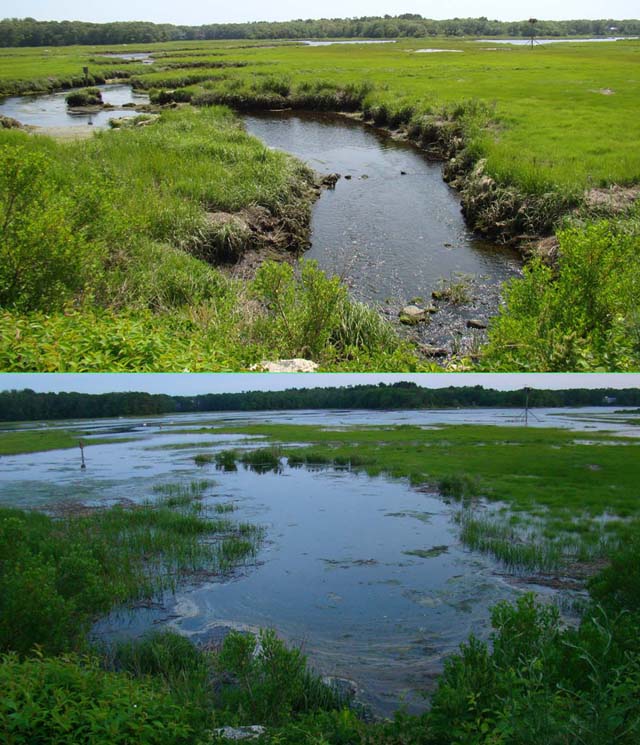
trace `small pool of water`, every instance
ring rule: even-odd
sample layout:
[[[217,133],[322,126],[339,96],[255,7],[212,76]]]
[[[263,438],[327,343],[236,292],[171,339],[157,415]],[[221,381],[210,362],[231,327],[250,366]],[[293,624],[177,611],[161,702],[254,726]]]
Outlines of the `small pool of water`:
[[[223,629],[275,628],[289,643],[301,646],[315,667],[323,674],[353,680],[361,691],[361,698],[379,713],[388,715],[404,701],[414,711],[425,707],[420,691],[430,691],[445,659],[471,631],[485,638],[489,629],[489,607],[501,599],[513,599],[521,592],[495,573],[495,562],[460,545],[452,517],[455,509],[435,495],[418,492],[404,482],[333,470],[284,469],[282,475],[255,473],[243,469],[231,474],[212,471],[219,485],[217,492],[237,506],[232,517],[265,525],[268,537],[255,565],[230,582],[214,582],[182,592],[165,609],[173,627],[199,641],[218,639]],[[115,615],[100,626],[102,633],[137,634],[151,621],[148,612],[126,617]],[[432,555],[424,558],[407,552],[432,549]]]
[[[342,45],[365,44],[385,44],[396,43],[395,39],[378,40],[364,39],[356,39],[352,40],[304,40],[301,42],[305,45],[313,47],[317,47],[333,45]]]
[[[111,57],[131,61],[136,61],[145,64],[153,64],[154,60],[150,55],[150,53],[144,52],[130,52],[126,53],[110,52],[102,52],[99,56]]]
[[[615,42],[616,41],[635,39],[639,37],[615,37],[581,38],[577,37],[567,38],[542,38],[534,37],[534,44],[540,44],[573,43]],[[475,41],[483,43],[508,44],[520,46],[531,44],[531,38],[520,38],[504,39],[479,39]]]
[[[246,128],[271,147],[293,153],[321,173],[339,172],[342,176],[334,189],[325,191],[314,207],[310,249],[304,257],[317,260],[324,270],[342,277],[358,300],[383,305],[389,301],[403,304],[416,297],[428,300],[442,279],[449,280],[460,274],[471,275],[482,284],[497,284],[519,274],[520,260],[516,252],[481,241],[468,230],[461,213],[458,195],[443,181],[441,164],[429,161],[417,148],[361,123],[340,116],[283,112],[245,116]]]
[[[118,108],[89,113],[69,113],[65,99],[70,91],[64,91],[50,94],[7,98],[0,102],[0,115],[11,117],[26,125],[42,127],[64,127],[91,124],[98,128],[108,127],[109,119],[137,115],[135,110]],[[96,85],[102,92],[103,101],[117,107],[130,103],[143,104],[150,102],[147,94],[134,93],[130,85],[120,84]]]

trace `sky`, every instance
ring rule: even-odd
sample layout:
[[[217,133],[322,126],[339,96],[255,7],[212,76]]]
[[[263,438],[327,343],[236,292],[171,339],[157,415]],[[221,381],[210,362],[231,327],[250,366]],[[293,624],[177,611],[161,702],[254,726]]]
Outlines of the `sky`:
[[[418,13],[427,18],[439,19],[486,16],[491,19],[506,20],[522,20],[533,16],[545,20],[597,18],[626,19],[639,17],[638,0],[563,0],[562,4],[554,0],[484,0],[451,0],[447,3],[435,4],[419,0],[326,0],[319,2],[288,0],[272,0],[268,4],[257,0],[236,0],[232,3],[224,2],[204,3],[200,0],[183,0],[179,4],[172,0],[112,0],[108,3],[91,3],[82,0],[3,0],[0,6],[0,17],[32,17],[38,20],[79,20],[101,22],[120,20],[141,20],[188,25],[197,25],[205,23],[287,20],[302,18],[338,18],[408,13]]]
[[[468,386],[479,385],[500,390],[516,390],[527,386],[540,389],[587,388],[640,388],[640,373],[614,374],[525,374],[496,373],[434,374],[331,373],[297,374],[220,373],[210,374],[185,373],[153,374],[128,373],[112,374],[70,374],[0,373],[0,390],[29,389],[39,392],[68,392],[99,393],[127,391],[189,395],[257,390],[282,390],[290,388],[343,386],[411,381],[423,387],[438,388],[450,386]]]

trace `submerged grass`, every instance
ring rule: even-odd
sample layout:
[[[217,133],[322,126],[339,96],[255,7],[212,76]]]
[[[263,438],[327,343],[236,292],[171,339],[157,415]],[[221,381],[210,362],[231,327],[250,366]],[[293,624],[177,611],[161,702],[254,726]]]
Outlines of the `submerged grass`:
[[[266,436],[277,443],[291,466],[320,464],[361,468],[371,475],[387,474],[396,478],[408,478],[414,485],[436,490],[449,499],[462,502],[459,517],[462,542],[471,547],[491,554],[514,570],[550,571],[577,563],[591,563],[603,559],[640,529],[640,509],[637,499],[637,484],[640,473],[637,458],[632,456],[640,445],[639,440],[590,431],[588,443],[569,430],[481,425],[443,425],[430,429],[413,426],[350,428],[338,431],[309,426],[285,425],[253,425],[223,429],[228,433]],[[307,447],[286,448],[286,443],[309,442]],[[492,510],[476,509],[488,501]]]

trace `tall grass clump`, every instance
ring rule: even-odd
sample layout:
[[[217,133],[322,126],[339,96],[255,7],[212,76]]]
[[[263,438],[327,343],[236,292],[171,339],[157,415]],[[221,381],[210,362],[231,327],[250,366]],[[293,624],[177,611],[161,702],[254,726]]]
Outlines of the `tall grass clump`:
[[[86,88],[69,93],[65,98],[66,103],[68,107],[101,106],[103,103],[102,95],[99,88],[92,87],[90,88]]]
[[[241,463],[255,471],[262,472],[273,471],[278,473],[281,469],[281,454],[279,448],[263,448],[261,449],[243,452],[238,459]]]
[[[217,468],[224,471],[231,472],[237,470],[238,451],[234,450],[223,450],[216,453],[214,457]]]
[[[241,724],[263,723],[269,725],[284,724],[294,716],[315,711],[341,708],[348,702],[328,686],[322,683],[320,678],[309,671],[305,657],[298,648],[288,649],[272,630],[262,630],[257,638],[252,635],[233,632],[228,635],[215,659],[214,663],[217,673],[233,680],[235,685],[225,687],[220,692],[217,704],[221,711],[220,718],[234,720]]]
[[[472,475],[464,473],[456,473],[443,476],[438,482],[438,489],[443,496],[459,499],[468,498],[478,496],[480,486],[478,478]]]
[[[245,552],[254,555],[259,534],[258,529],[248,525],[236,526],[226,519],[208,519],[192,511],[177,511],[165,505],[145,505],[126,509],[118,507],[97,511],[86,516],[55,519],[40,514],[11,509],[0,510],[0,649],[28,654],[37,643],[46,652],[52,654],[82,646],[85,633],[95,617],[118,604],[153,598],[165,590],[175,590],[178,582],[194,572],[214,573],[220,569],[219,558],[223,556],[225,570]],[[244,542],[233,551],[221,550],[219,546],[237,534]]]

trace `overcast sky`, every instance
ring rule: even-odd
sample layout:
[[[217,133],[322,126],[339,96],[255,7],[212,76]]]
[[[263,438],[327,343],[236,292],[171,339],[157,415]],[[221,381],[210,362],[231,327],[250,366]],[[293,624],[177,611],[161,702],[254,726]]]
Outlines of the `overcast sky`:
[[[263,20],[287,20],[303,18],[370,16],[387,14],[418,13],[428,18],[438,19],[485,16],[491,19],[508,20],[521,20],[534,16],[542,19],[605,18],[626,19],[639,17],[638,0],[564,0],[560,3],[555,0],[488,0],[457,0],[436,4],[418,0],[325,0],[319,2],[288,0],[272,0],[268,4],[257,0],[204,3],[200,0],[183,0],[179,4],[172,0],[111,0],[107,3],[92,3],[81,0],[1,0],[0,17],[33,17],[39,20],[78,20],[102,22],[121,20],[141,20],[191,25],[220,22],[241,22]]]
[[[175,395],[188,395],[256,390],[283,390],[289,388],[342,386],[363,384],[392,383],[403,380],[412,381],[424,387],[438,388],[442,387],[480,385],[501,390],[519,389],[526,386],[542,389],[581,388],[629,388],[640,387],[640,374],[467,374],[353,374],[347,373],[321,374],[258,374],[254,373],[210,374],[187,373],[183,374],[31,374],[27,373],[17,374],[0,374],[0,390],[6,390],[30,388],[39,392],[73,391],[91,393],[100,393],[116,391],[142,391]]]

